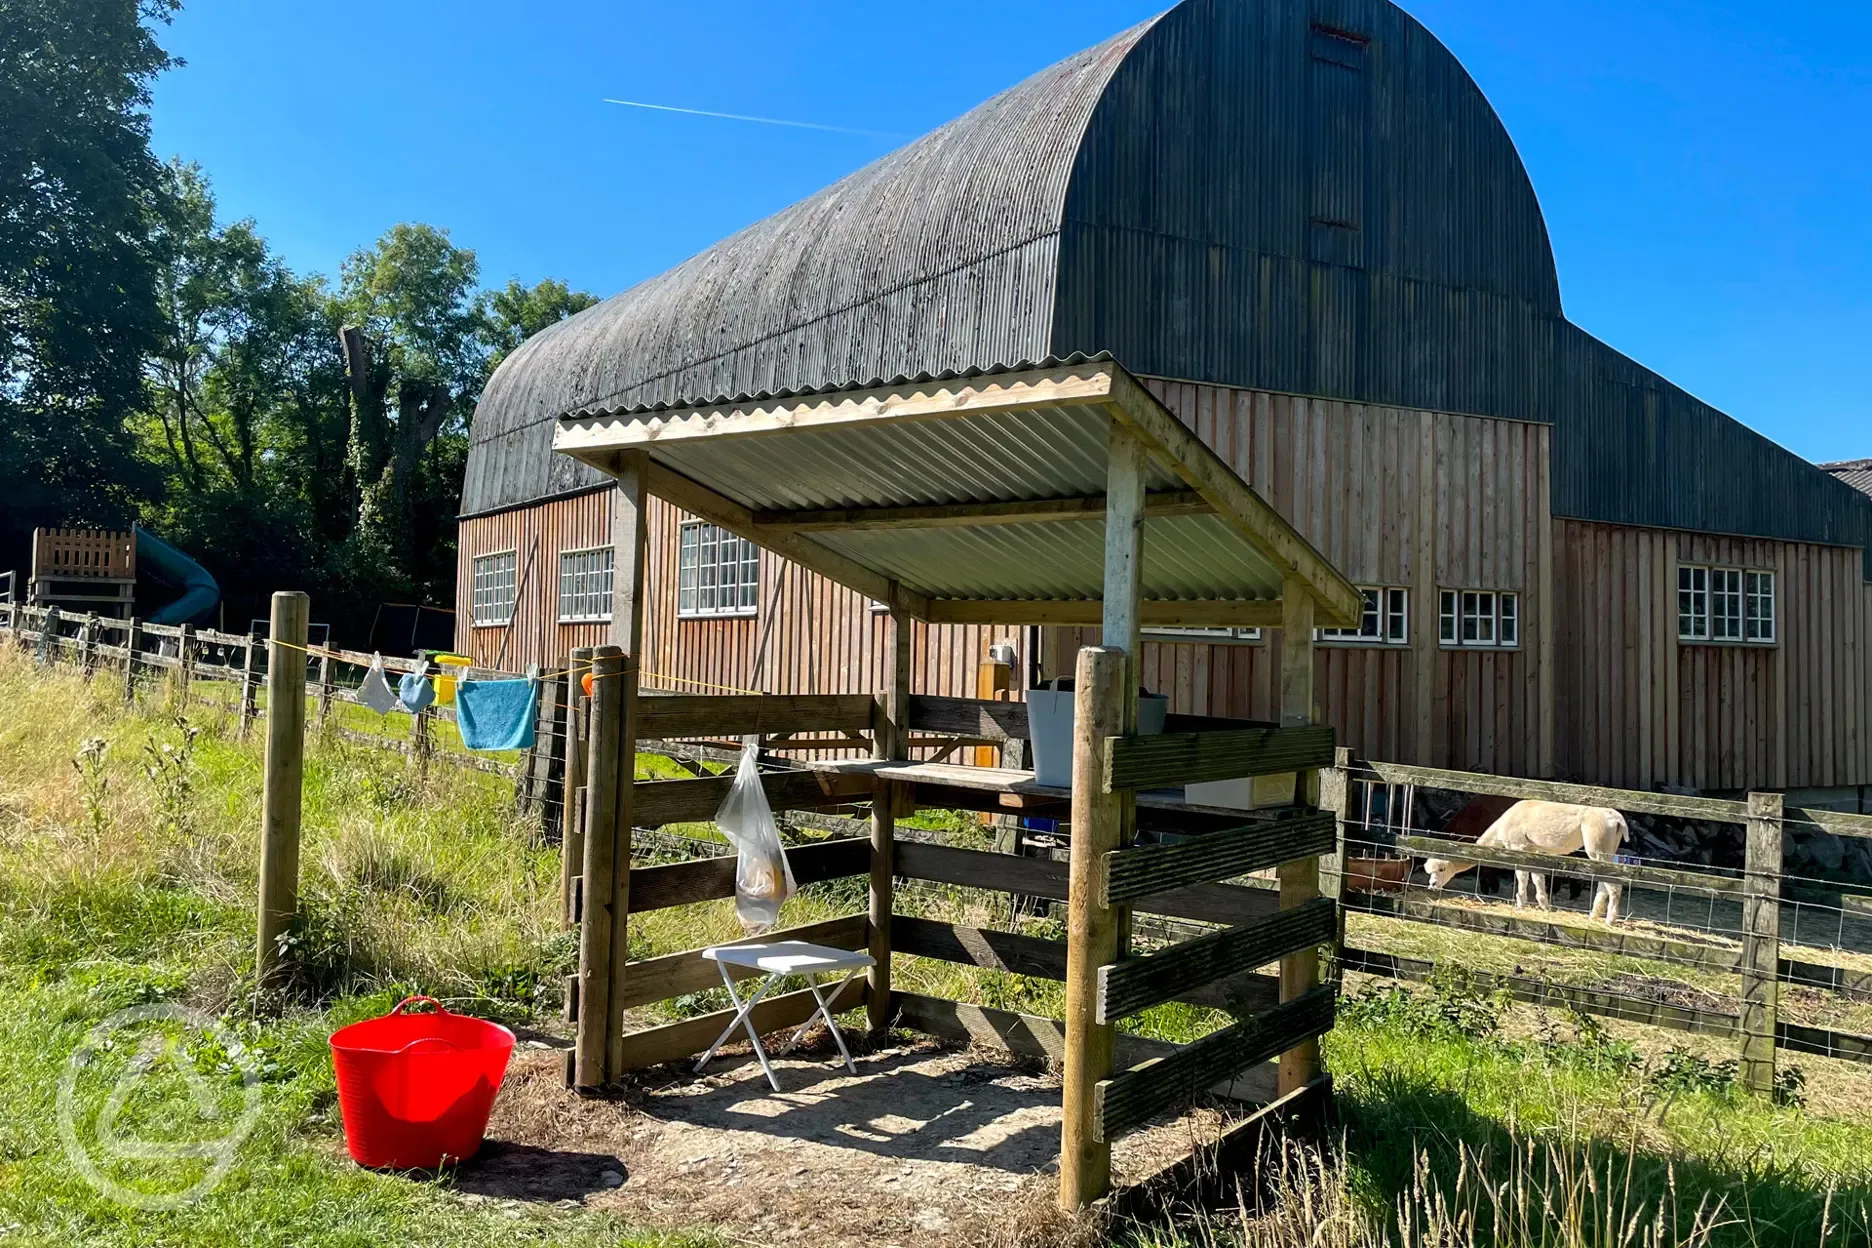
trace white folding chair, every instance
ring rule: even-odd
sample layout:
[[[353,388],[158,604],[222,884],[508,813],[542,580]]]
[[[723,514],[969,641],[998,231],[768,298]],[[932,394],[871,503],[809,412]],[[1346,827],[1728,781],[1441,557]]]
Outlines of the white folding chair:
[[[867,952],[836,949],[799,941],[707,947],[701,956],[716,962],[736,1011],[734,1018],[697,1062],[695,1069],[699,1074],[737,1028],[744,1028],[771,1087],[777,1092],[781,1089],[751,1015],[765,994],[786,975],[803,975],[817,1005],[816,1011],[792,1035],[779,1052],[786,1053],[796,1046],[816,1019],[823,1018],[850,1073],[858,1073],[829,1006],[853,979],[875,963]],[[731,967],[766,972],[765,978],[745,1001],[738,995]],[[842,971],[849,972],[828,998],[815,977]]]

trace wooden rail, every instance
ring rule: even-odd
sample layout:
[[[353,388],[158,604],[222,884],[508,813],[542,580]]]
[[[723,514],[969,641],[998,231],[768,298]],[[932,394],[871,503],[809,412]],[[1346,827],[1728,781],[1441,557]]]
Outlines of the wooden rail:
[[[718,962],[702,957],[702,950],[696,949],[626,963],[621,980],[622,989],[613,1000],[613,1007],[622,1010],[719,987],[722,981]],[[854,914],[769,933],[735,944],[795,940],[851,950],[864,948],[868,937],[868,921],[864,914]],[[748,967],[728,967],[731,977],[742,980],[762,973]]]
[[[710,821],[732,787],[734,776],[728,774],[687,780],[637,781],[633,787],[633,818],[637,827],[653,828],[672,823]],[[792,809],[823,810],[870,799],[871,782],[857,777],[842,777],[817,771],[767,773],[762,782],[769,802],[776,811]]]
[[[735,856],[729,855],[670,864],[630,868],[631,912],[644,912],[734,896]],[[871,847],[867,838],[846,838],[790,848],[786,856],[797,884],[804,884],[869,873]]]
[[[1587,858],[1528,852],[1476,845],[1472,842],[1433,837],[1398,836],[1397,847],[1412,854],[1555,875],[1575,876],[1597,881],[1660,889],[1689,889],[1709,893],[1741,895],[1745,888],[1745,878],[1592,860]]]
[[[1106,792],[1188,785],[1200,782],[1279,774],[1329,766],[1334,762],[1334,730],[1325,724],[1110,738],[1105,747],[1103,786]]]
[[[784,735],[803,732],[868,732],[873,726],[874,699],[869,695],[679,695],[644,699],[638,711],[637,730],[639,739],[699,737],[735,738],[750,735]]]
[[[1103,856],[1099,895],[1104,904],[1115,904],[1193,884],[1210,883],[1242,876],[1299,858],[1333,853],[1338,827],[1334,813],[1316,811],[1247,824],[1230,830],[1203,834],[1177,844],[1134,847],[1109,852]]]
[[[1174,1054],[1136,1066],[1100,1083],[1095,1088],[1095,1118],[1101,1140],[1109,1142],[1164,1113],[1184,1107],[1207,1087],[1245,1068],[1256,1065],[1331,1029],[1335,1011],[1336,990],[1327,984],[1255,1018],[1222,1029],[1177,1050]]]
[[[1320,897],[1249,924],[1189,940],[1140,957],[1126,958],[1099,969],[1097,1003],[1098,1022],[1110,1023],[1162,1003],[1184,998],[1187,993],[1275,962],[1295,951],[1332,943],[1337,929],[1337,905],[1332,899]],[[1252,1008],[1252,1003],[1242,1002],[1242,1008]]]

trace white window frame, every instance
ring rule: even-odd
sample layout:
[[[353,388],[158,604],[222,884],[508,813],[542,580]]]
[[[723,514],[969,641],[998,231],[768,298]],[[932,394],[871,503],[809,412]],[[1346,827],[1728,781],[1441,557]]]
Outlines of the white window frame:
[[[1518,591],[1444,588],[1439,590],[1438,632],[1439,646],[1448,649],[1519,649],[1521,621]]]
[[[1316,630],[1316,640],[1332,644],[1409,647],[1410,643],[1410,614],[1409,591],[1406,587],[1388,586],[1358,586],[1365,603],[1360,624],[1351,628],[1325,628]]]
[[[1774,570],[1681,563],[1677,571],[1678,642],[1696,644],[1773,646],[1778,643],[1777,579]]]
[[[504,627],[512,623],[517,607],[517,547],[473,556],[471,560],[471,618],[473,627]],[[495,611],[504,605],[506,613],[497,615]],[[506,594],[504,601],[497,596],[503,589]]]
[[[558,618],[560,623],[608,622],[613,618],[613,592],[615,561],[615,546],[605,546],[560,551],[559,561]]]
[[[1744,569],[1744,641],[1751,644],[1774,645],[1778,641],[1776,573],[1772,570]]]
[[[1142,637],[1146,640],[1168,643],[1190,643],[1233,644],[1258,643],[1263,640],[1263,632],[1259,626],[1182,627],[1178,626],[1144,627]]]
[[[749,618],[758,615],[760,547],[705,520],[684,520],[679,530],[678,557],[678,619]],[[733,603],[723,604],[719,600],[722,570],[729,567],[733,568]],[[726,548],[735,551],[733,560],[723,561],[720,553]]]

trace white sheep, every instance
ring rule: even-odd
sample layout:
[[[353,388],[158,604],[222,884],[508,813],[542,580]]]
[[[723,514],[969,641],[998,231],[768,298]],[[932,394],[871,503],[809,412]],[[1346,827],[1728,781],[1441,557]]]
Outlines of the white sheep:
[[[1507,810],[1477,840],[1479,846],[1567,856],[1583,848],[1590,860],[1612,863],[1629,832],[1623,815],[1612,809],[1537,800],[1521,800]],[[1540,909],[1551,909],[1546,874],[1516,869],[1516,908],[1525,907],[1530,880]],[[1623,886],[1601,881],[1596,888],[1591,917],[1617,923]],[[1424,864],[1433,889],[1443,889],[1455,876],[1476,866],[1473,862],[1430,857]]]

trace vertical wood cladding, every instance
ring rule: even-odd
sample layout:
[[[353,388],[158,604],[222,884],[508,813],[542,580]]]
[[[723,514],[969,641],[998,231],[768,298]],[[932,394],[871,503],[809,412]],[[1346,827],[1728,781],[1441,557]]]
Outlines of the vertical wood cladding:
[[[1319,645],[1318,701],[1343,743],[1366,757],[1647,788],[1660,782],[1709,789],[1862,784],[1872,780],[1872,603],[1858,549],[1551,519],[1549,434],[1547,426],[1194,384],[1150,382],[1151,389],[1355,583],[1411,590],[1411,646]],[[677,620],[675,588],[678,512],[652,502],[645,684],[675,691],[862,692],[882,681],[884,620],[858,595],[763,552],[759,615],[749,619]],[[462,645],[478,660],[515,670],[609,638],[609,625],[557,623],[558,553],[609,542],[609,490],[463,521],[457,603]],[[1269,629],[1263,641],[1239,644],[1147,642],[1142,659],[1145,686],[1170,695],[1174,710],[1272,720],[1277,712],[1280,634]],[[1772,647],[1678,644],[1674,570],[1681,561],[1775,570],[1781,642]],[[1441,588],[1507,590],[1520,594],[1520,646],[1509,651],[1446,650],[1437,644],[1437,594]],[[1028,629],[918,625],[913,646],[916,690],[972,697],[975,669],[990,641],[1009,639],[1025,652]],[[512,628],[469,628],[472,555],[513,548],[525,582]],[[1075,630],[1061,630],[1046,649],[1048,675],[1068,674]]]
[[[1548,435],[1546,426],[1193,384],[1152,382],[1149,387],[1351,580],[1360,585],[1408,588],[1412,613],[1410,646],[1323,643],[1316,648],[1316,697],[1342,744],[1367,757],[1534,776],[1551,774],[1551,759],[1543,756],[1543,701],[1537,659],[1548,606],[1541,562]],[[1262,642],[1235,644],[1147,642],[1142,659],[1145,685],[1170,696],[1173,711],[1276,719],[1280,633],[1268,629]],[[1519,594],[1521,642],[1518,648],[1488,651],[1445,649],[1437,643],[1437,595],[1441,588],[1506,590]]]
[[[1561,776],[1640,788],[1668,784],[1710,789],[1855,785],[1872,781],[1872,711],[1872,589],[1864,583],[1859,549],[1561,520],[1555,523]],[[1679,642],[1675,569],[1684,563],[1771,570],[1777,574],[1778,641],[1774,646]]]
[[[663,500],[650,500],[649,564],[646,572],[645,687],[678,692],[750,691],[784,693],[874,692],[884,680],[886,615],[872,611],[864,597],[762,550],[759,611],[750,618],[678,619],[676,605],[678,530],[684,515]],[[532,662],[551,669],[572,648],[609,643],[610,623],[558,623],[558,553],[609,543],[611,490],[601,490],[462,521],[459,540],[457,641],[479,664],[493,666],[506,640],[502,669],[519,672]],[[916,691],[974,697],[976,669],[991,641],[1009,640],[1024,652],[1026,629],[918,624],[913,633],[913,687]],[[533,574],[520,588],[512,626],[470,627],[471,566],[474,555],[515,548],[522,569],[537,542]]]

